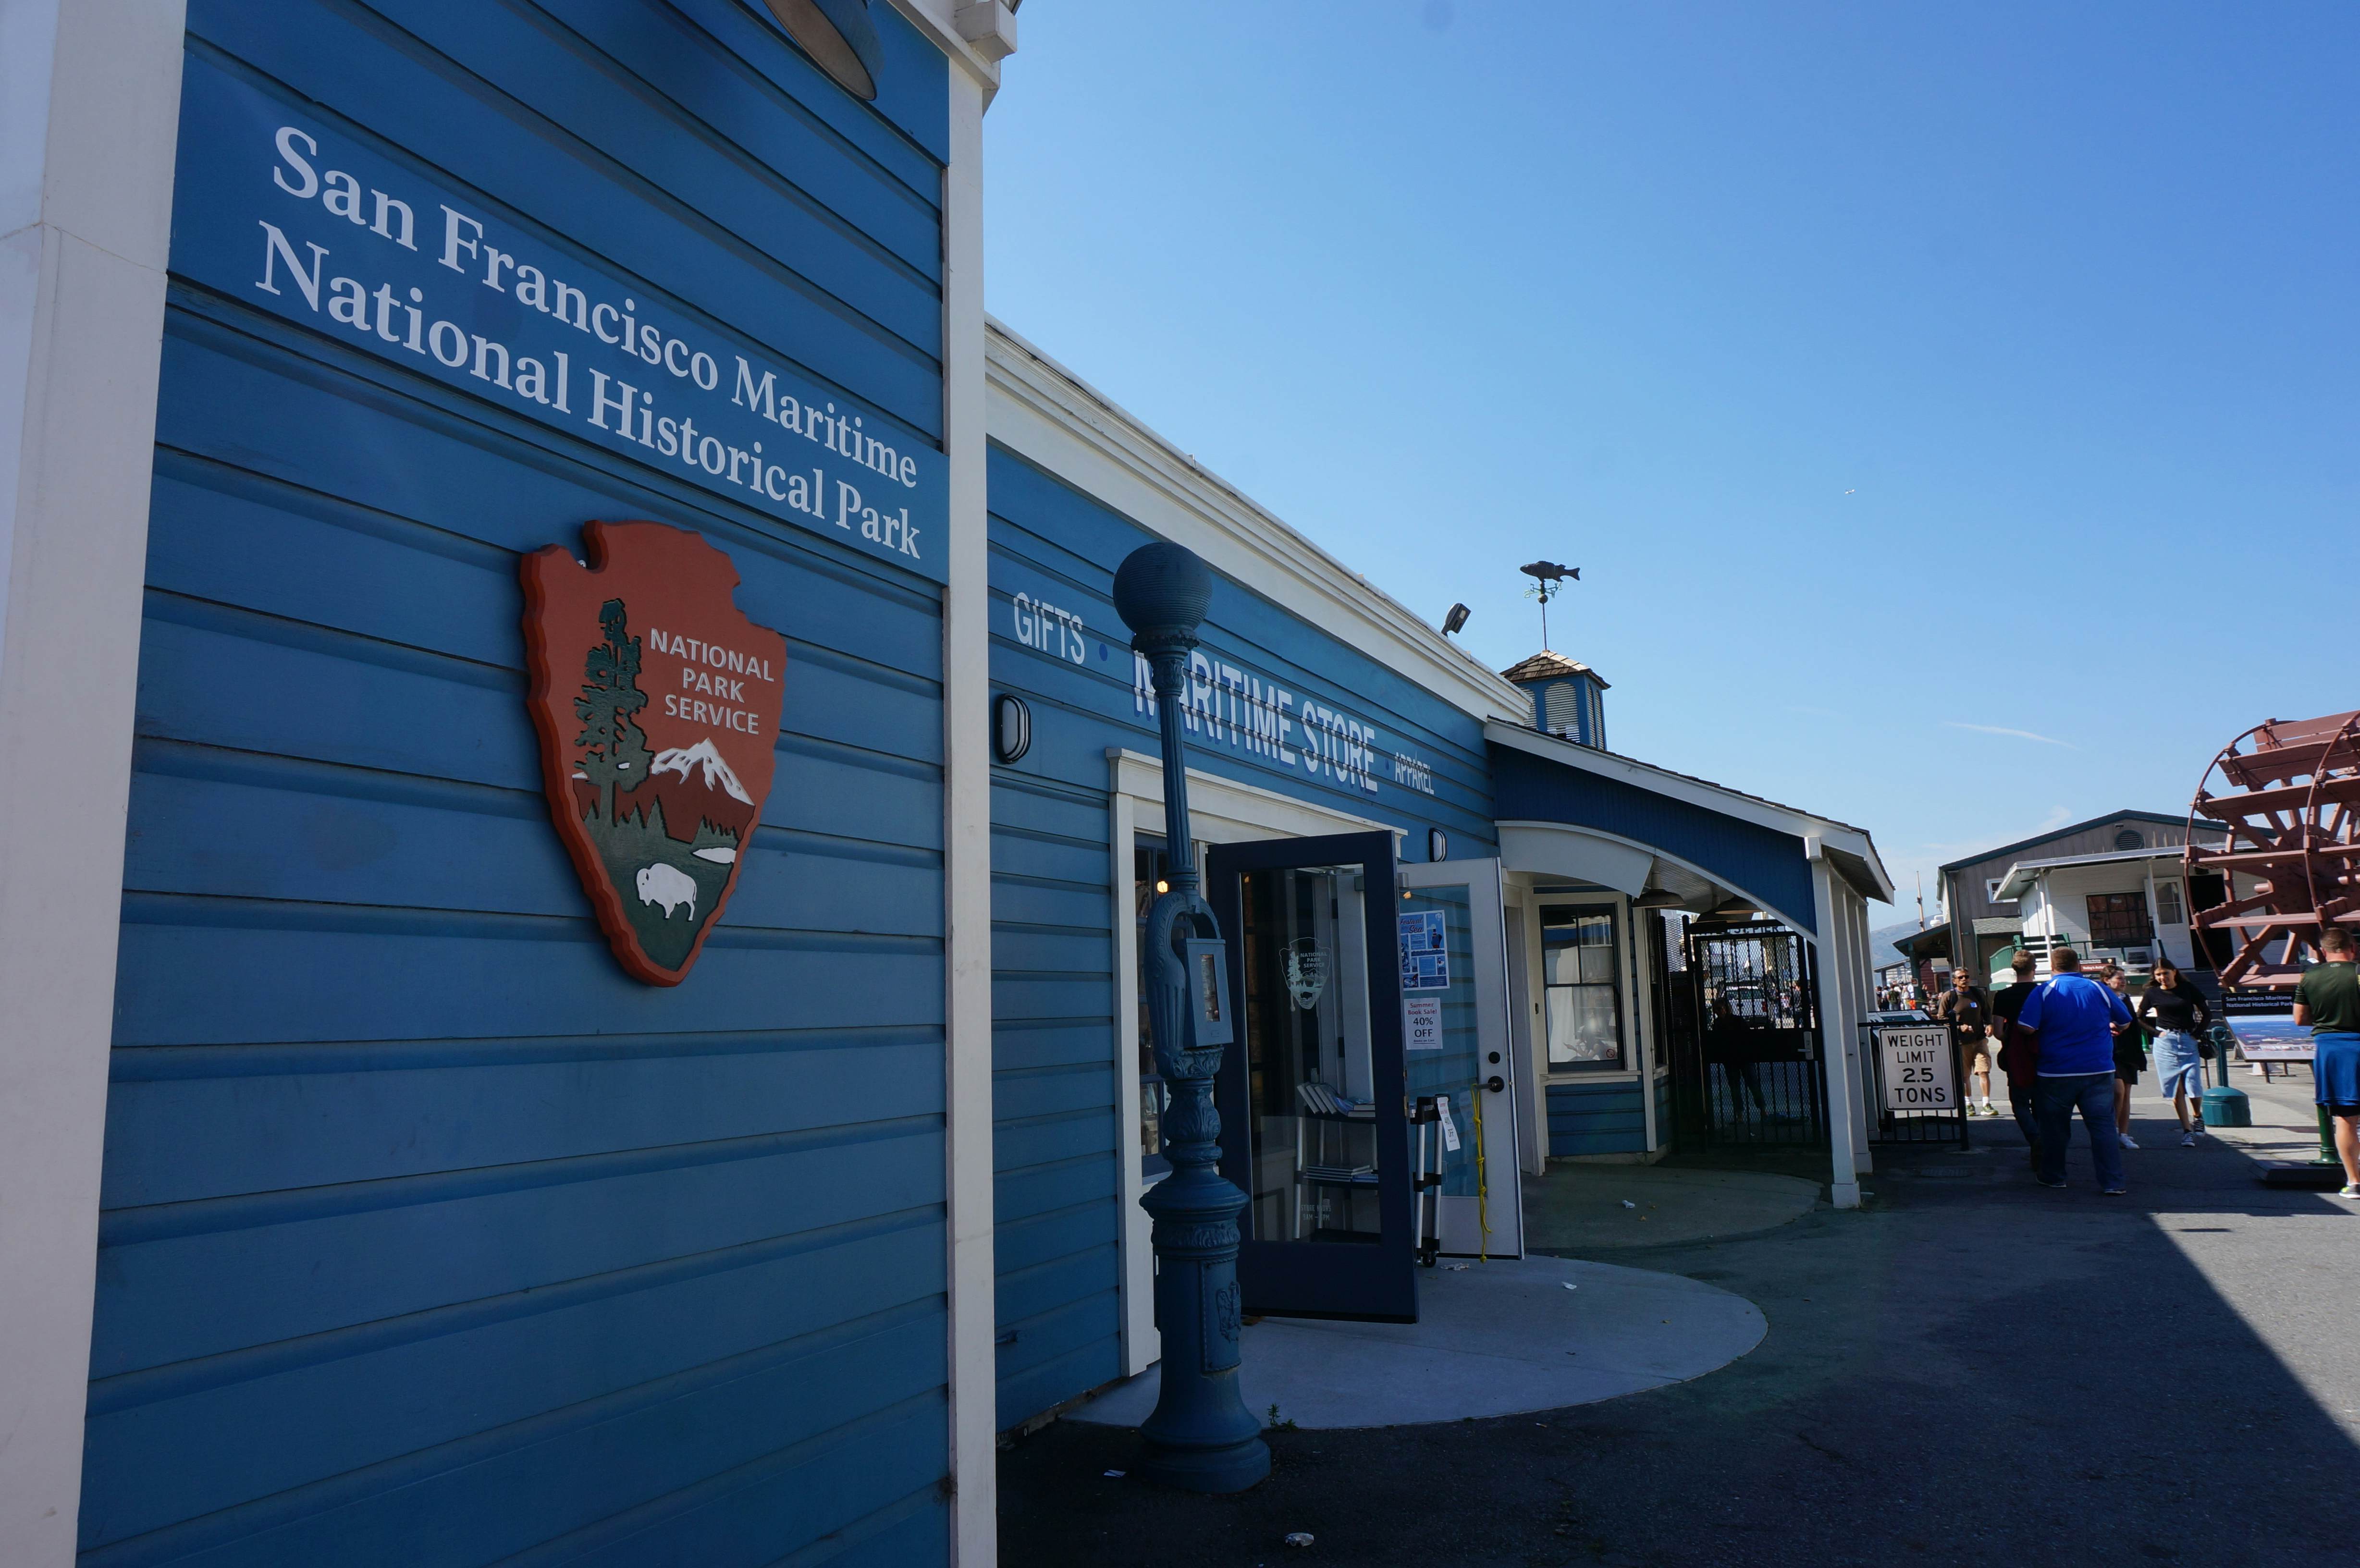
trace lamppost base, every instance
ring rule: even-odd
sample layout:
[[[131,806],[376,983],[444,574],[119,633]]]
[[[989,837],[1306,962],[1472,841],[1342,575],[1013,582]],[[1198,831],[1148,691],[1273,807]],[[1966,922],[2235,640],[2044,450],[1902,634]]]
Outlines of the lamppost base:
[[[1267,1445],[1258,1435],[1235,1443],[1213,1449],[1174,1447],[1147,1439],[1140,1471],[1145,1478],[1175,1489],[1208,1494],[1230,1494],[1249,1489],[1270,1475],[1273,1460]]]

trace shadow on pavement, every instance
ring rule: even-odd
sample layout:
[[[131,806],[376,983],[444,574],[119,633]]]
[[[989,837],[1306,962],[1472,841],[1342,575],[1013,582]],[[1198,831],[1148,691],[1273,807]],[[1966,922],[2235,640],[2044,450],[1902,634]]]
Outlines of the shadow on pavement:
[[[1863,1212],[1815,1211],[1767,1235],[1648,1250],[1646,1265],[1721,1285],[1762,1307],[1771,1330],[1755,1352],[1699,1381],[1569,1410],[1382,1432],[1273,1432],[1275,1473],[1255,1491],[1231,1497],[1186,1497],[1100,1473],[1133,1467],[1134,1433],[1059,1422],[1002,1453],[1002,1560],[1033,1568],[1115,1563],[1590,1564],[2193,1563],[2308,1568],[2352,1559],[2360,1535],[2360,1212],[2334,1197],[2260,1188],[2250,1157],[2218,1141],[2184,1150],[2140,1107],[2159,1145],[2129,1153],[2130,1197],[2098,1195],[2080,1134],[2063,1192],[2035,1187],[2005,1119],[1975,1124],[1975,1152],[1882,1150]],[[1295,1530],[1316,1536],[1305,1551],[1281,1544]]]

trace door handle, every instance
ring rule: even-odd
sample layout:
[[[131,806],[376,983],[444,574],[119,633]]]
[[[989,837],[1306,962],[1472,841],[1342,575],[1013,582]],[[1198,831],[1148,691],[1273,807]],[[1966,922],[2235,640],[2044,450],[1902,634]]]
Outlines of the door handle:
[[[1485,1087],[1490,1091],[1495,1093],[1503,1091],[1505,1086],[1503,1078],[1500,1075],[1494,1074],[1486,1081]]]

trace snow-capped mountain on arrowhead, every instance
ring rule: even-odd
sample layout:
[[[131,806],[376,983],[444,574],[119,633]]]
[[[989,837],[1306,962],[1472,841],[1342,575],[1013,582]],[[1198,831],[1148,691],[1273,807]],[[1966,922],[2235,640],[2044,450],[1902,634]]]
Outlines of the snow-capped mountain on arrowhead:
[[[659,753],[650,767],[651,776],[671,772],[677,773],[684,784],[689,781],[692,768],[701,763],[703,774],[701,782],[707,790],[717,787],[728,796],[750,807],[753,800],[708,737],[690,746],[669,748]]]

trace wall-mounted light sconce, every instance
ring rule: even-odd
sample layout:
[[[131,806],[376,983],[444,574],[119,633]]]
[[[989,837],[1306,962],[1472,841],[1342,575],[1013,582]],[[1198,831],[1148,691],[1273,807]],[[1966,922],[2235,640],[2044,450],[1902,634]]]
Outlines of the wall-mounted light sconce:
[[[1439,863],[1447,860],[1448,853],[1448,842],[1447,831],[1437,828],[1430,828],[1427,834],[1428,860],[1434,863]]]
[[[1011,693],[1002,693],[995,699],[993,709],[993,746],[995,757],[1002,764],[1013,763],[1028,753],[1031,742],[1032,722],[1028,704],[1021,698]]]
[[[1441,629],[1445,636],[1456,634],[1466,625],[1471,613],[1469,606],[1463,603],[1454,603],[1447,613]]]
[[[882,46],[869,11],[869,0],[766,0],[767,6],[791,37],[839,86],[862,100],[872,101],[878,96],[875,79],[882,60]]]

